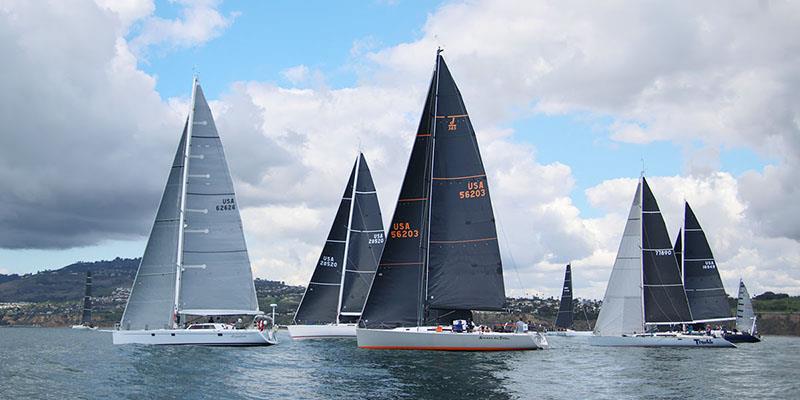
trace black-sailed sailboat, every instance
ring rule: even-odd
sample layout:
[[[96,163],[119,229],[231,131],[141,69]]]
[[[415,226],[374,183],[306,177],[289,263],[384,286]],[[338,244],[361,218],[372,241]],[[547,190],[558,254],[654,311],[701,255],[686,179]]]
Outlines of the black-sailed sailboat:
[[[758,332],[755,314],[750,296],[744,282],[740,279],[736,316],[736,329],[733,331],[727,331],[723,333],[725,339],[734,343],[756,343],[761,341],[761,337]]]
[[[352,170],[326,241],[308,286],[295,314],[293,325],[287,326],[292,339],[310,339],[356,337],[356,323],[361,315],[366,297],[373,280],[385,241],[385,234],[377,194],[364,153],[359,153]]]
[[[573,296],[572,273],[571,264],[567,264],[566,267],[563,287],[556,319],[555,324],[556,330],[547,332],[547,336],[588,336],[592,334],[592,331],[578,331],[574,330],[574,311]]]
[[[451,322],[469,319],[472,310],[501,311],[505,300],[502,266],[489,188],[476,137],[460,93],[438,49],[433,75],[385,246],[357,331],[358,347],[373,349],[462,350],[468,351],[541,349],[547,346],[546,338],[536,333],[496,333],[460,331],[461,324],[450,326]]]
[[[96,329],[92,321],[92,313],[93,309],[92,302],[92,276],[91,271],[86,271],[85,286],[82,311],[80,324],[72,326],[72,329]]]
[[[731,321],[735,319],[731,315],[726,293],[710,246],[704,231],[689,203],[685,202],[684,222],[675,243],[676,256],[683,280],[686,295],[693,318],[692,324],[701,325],[707,323]]]
[[[723,338],[711,335],[689,335],[673,332],[658,332],[659,327],[676,327],[693,321],[692,316],[672,243],[655,197],[643,175],[639,180],[601,308],[594,330],[594,335],[589,338],[589,344],[599,346],[664,347],[736,347]]]

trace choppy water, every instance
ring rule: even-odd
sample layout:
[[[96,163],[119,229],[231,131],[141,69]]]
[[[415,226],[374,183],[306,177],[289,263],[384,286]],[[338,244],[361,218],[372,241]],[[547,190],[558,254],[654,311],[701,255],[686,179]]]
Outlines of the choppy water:
[[[242,399],[269,398],[465,398],[475,399],[536,398],[548,399],[569,398],[787,398],[800,398],[800,338],[770,337],[760,344],[743,344],[737,349],[653,349],[589,347],[583,338],[550,338],[552,349],[545,351],[494,353],[465,353],[359,350],[353,341],[344,340],[292,342],[283,331],[278,346],[246,348],[113,346],[109,333],[37,328],[0,328],[0,398],[106,399],[215,398]]]

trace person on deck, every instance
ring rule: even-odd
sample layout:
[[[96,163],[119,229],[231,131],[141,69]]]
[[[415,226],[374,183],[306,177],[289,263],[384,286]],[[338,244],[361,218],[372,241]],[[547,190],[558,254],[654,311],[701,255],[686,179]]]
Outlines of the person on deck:
[[[516,323],[516,327],[515,332],[518,333],[524,333],[525,331],[525,324],[522,320],[521,317]]]

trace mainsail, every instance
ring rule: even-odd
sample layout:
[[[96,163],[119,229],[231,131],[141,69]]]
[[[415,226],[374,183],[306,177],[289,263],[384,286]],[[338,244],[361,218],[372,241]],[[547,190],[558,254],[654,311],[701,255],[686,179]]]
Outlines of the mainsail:
[[[757,333],[756,318],[753,308],[751,299],[744,282],[740,280],[737,306],[736,329],[742,332],[747,332],[754,335]]]
[[[352,170],[333,223],[309,284],[295,315],[294,322],[298,324],[321,324],[339,322],[354,322],[360,315],[385,242],[383,224],[376,190],[365,157],[360,152]]]
[[[682,271],[685,289],[694,322],[702,322],[731,320],[730,310],[722,281],[709,244],[705,234],[688,202],[685,207],[682,243],[680,233],[676,242],[675,249],[682,244],[682,251],[677,257],[683,267]]]
[[[441,55],[437,54],[436,64],[385,247],[361,320],[363,327],[419,326],[437,319],[465,314],[472,310],[501,310],[505,299],[502,268],[488,185],[475,134],[460,93]]]
[[[574,318],[573,311],[573,297],[572,292],[571,269],[571,265],[567,263],[565,274],[563,287],[557,317],[555,322],[555,326],[561,328],[572,328]]]
[[[83,325],[87,325],[87,326],[92,324],[92,302],[91,298],[92,294],[92,276],[91,271],[87,271],[86,275],[85,286],[85,291],[84,296],[81,323]]]
[[[192,107],[179,144],[150,236],[121,323],[121,329],[159,329],[173,327],[179,314],[216,315],[259,314],[253,278],[232,180],[219,136],[209,107],[197,79],[193,82]]]
[[[642,177],[637,188],[614,265],[594,332],[598,335],[611,336],[644,332],[646,325],[687,323],[692,320],[673,248],[656,200],[645,178]]]

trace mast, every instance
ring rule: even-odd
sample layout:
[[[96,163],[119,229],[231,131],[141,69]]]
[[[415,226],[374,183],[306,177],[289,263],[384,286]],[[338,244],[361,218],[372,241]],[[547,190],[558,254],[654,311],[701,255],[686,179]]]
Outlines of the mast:
[[[192,133],[194,123],[195,105],[195,101],[197,85],[197,75],[193,76],[192,85],[191,106],[187,126],[187,132],[183,158],[183,166],[181,182],[181,192],[179,212],[179,219],[176,264],[176,272],[173,320],[173,327],[178,328],[181,276],[183,268],[183,256],[186,202],[187,196],[186,190],[188,179],[189,161]]]
[[[641,255],[640,260],[640,292],[642,319],[641,317],[642,325],[642,333],[645,333],[646,329],[646,316],[644,294],[644,229],[645,229],[643,212],[644,208],[644,160],[643,163],[643,168],[640,177],[639,186],[640,184],[639,200],[640,235],[639,244]]]
[[[336,313],[336,324],[338,325],[340,321],[341,309],[342,306],[347,264],[351,229],[354,207],[359,171],[361,155],[360,149],[357,157],[356,164],[354,169],[355,173],[351,194],[350,204],[347,223],[344,252],[342,264],[341,276]]]
[[[435,75],[436,83],[434,95],[434,108],[433,117],[431,121],[432,128],[431,133],[431,143],[429,144],[431,151],[430,173],[428,185],[428,213],[425,228],[428,232],[426,236],[426,254],[423,266],[424,270],[423,279],[423,286],[424,298],[420,305],[421,311],[418,323],[418,328],[422,323],[425,318],[425,305],[428,301],[428,291],[430,247],[430,229],[432,206],[434,164],[435,160],[436,124],[436,118],[438,114],[439,81],[440,63],[440,53],[444,50],[439,47],[436,52],[436,71]]]

